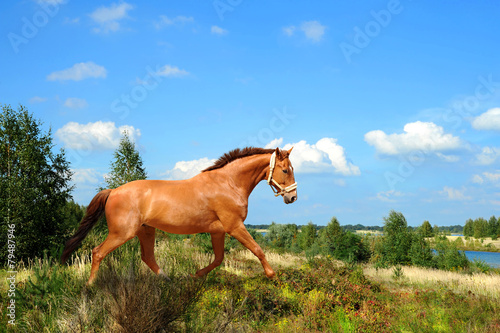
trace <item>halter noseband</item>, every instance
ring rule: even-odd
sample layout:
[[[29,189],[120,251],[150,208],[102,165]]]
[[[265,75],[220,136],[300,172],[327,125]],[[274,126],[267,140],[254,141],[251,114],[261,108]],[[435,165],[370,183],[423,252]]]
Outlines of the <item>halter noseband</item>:
[[[271,155],[270,164],[270,169],[269,176],[267,182],[271,187],[276,196],[283,195],[296,189],[297,188],[297,184],[296,182],[284,188],[274,179],[272,177],[273,173],[276,163],[276,152],[272,152],[274,153]],[[272,186],[271,182],[278,188],[281,190],[279,191],[275,188]]]

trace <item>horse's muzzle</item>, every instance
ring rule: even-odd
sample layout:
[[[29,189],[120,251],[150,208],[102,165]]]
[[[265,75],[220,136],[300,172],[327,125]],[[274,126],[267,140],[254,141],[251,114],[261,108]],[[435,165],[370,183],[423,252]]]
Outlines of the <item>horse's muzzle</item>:
[[[297,193],[296,191],[292,191],[294,192],[287,193],[283,195],[284,201],[286,204],[290,204],[296,201],[297,201],[298,197],[297,198]]]

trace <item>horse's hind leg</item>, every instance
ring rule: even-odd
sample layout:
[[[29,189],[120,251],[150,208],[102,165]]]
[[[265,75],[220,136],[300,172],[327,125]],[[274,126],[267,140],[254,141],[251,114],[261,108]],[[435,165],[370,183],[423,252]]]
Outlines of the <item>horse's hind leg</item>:
[[[93,249],[92,254],[92,263],[90,276],[87,284],[91,285],[95,278],[100,264],[106,255],[129,240],[135,236],[133,235],[124,235],[116,233],[109,233],[105,241],[98,246]]]
[[[139,228],[137,235],[139,239],[141,248],[141,258],[150,268],[155,274],[165,275],[162,269],[158,265],[155,259],[154,251],[155,239],[155,233],[156,229],[153,227],[144,225]]]
[[[206,267],[197,271],[195,275],[199,277],[204,276],[212,270],[217,267],[222,263],[224,256],[224,251],[225,231],[220,233],[212,233],[211,236],[212,245],[215,256],[214,261]]]

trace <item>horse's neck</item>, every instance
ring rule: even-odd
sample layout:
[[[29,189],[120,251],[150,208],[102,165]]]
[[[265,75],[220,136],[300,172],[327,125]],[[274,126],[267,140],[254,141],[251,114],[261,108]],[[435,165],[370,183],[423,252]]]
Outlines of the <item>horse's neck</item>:
[[[229,176],[240,190],[241,189],[245,194],[248,197],[258,183],[266,178],[267,173],[269,169],[270,154],[259,154],[237,160],[228,165],[227,171]]]

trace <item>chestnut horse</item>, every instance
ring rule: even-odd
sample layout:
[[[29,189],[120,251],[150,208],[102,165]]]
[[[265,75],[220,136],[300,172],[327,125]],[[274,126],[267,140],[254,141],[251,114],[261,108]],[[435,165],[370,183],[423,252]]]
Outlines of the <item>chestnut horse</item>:
[[[235,238],[259,258],[267,277],[272,278],[275,274],[268,263],[262,250],[245,228],[244,223],[247,216],[249,195],[260,181],[266,180],[277,196],[281,195],[287,205],[297,200],[297,185],[294,178],[293,168],[289,159],[290,150],[250,148],[232,150],[221,157],[211,166],[192,178],[178,181],[146,180],[133,181],[117,188],[100,191],[91,201],[75,235],[68,240],[61,258],[63,263],[79,245],[101,216],[105,213],[109,233],[104,242],[92,250],[92,265],[88,285],[93,282],[101,262],[106,255],[129,240],[137,236],[140,242],[142,260],[157,274],[165,274],[156,262],[154,254],[155,228],[171,233],[180,234],[210,233],[215,259],[206,267],[197,271],[195,276],[204,276],[221,264],[224,256],[224,242],[226,233]]]

